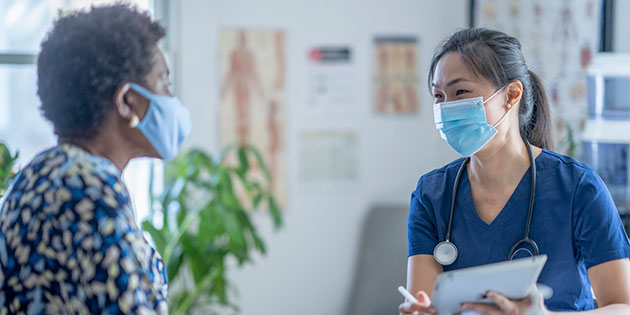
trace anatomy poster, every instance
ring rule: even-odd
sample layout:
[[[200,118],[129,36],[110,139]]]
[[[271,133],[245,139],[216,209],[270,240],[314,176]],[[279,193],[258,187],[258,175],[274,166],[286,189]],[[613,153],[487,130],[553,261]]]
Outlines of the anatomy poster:
[[[551,102],[555,129],[556,151],[575,156],[579,153],[575,149],[581,142],[579,138],[586,116],[587,101],[586,96],[586,70],[593,56],[598,50],[602,0],[561,0],[555,1],[533,0],[476,0],[475,5],[475,26],[496,29],[517,37],[521,43],[524,56],[531,70],[540,76]]]
[[[418,86],[418,38],[410,36],[382,36],[374,38],[373,93],[373,100],[375,111],[380,114],[405,114],[416,113],[419,107]]]
[[[219,37],[220,81],[220,143],[222,147],[233,143],[251,144],[261,152],[269,168],[272,179],[272,190],[281,206],[286,205],[286,170],[284,128],[285,124],[285,35],[283,31],[260,30],[231,30],[221,30]],[[255,163],[255,159],[250,159],[250,168],[256,170],[254,176],[263,176],[260,166]]]

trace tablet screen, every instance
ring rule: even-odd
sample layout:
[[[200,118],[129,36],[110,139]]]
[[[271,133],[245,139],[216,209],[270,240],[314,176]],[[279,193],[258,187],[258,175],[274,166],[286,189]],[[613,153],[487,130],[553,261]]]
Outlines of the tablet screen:
[[[432,297],[432,304],[439,314],[451,314],[461,311],[460,306],[462,302],[492,302],[482,297],[489,289],[498,292],[512,299],[521,299],[527,297],[531,289],[535,284],[547,259],[546,254],[532,257],[517,259],[510,261],[502,262],[445,272],[439,275],[434,286]]]

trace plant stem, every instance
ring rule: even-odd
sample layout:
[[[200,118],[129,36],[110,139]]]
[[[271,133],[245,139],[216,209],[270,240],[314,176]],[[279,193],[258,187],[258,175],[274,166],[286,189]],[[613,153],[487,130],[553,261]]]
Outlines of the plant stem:
[[[164,254],[163,261],[165,262],[169,262],[174,250],[178,243],[181,238],[184,234],[190,227],[194,221],[198,218],[198,213],[188,213],[185,218],[178,230],[178,233],[171,240],[166,247]]]
[[[211,282],[216,276],[218,272],[217,267],[211,272],[204,276],[199,284],[197,284],[193,292],[185,298],[177,308],[176,310],[176,314],[182,314],[186,312],[192,305],[197,299],[201,293],[207,289]]]

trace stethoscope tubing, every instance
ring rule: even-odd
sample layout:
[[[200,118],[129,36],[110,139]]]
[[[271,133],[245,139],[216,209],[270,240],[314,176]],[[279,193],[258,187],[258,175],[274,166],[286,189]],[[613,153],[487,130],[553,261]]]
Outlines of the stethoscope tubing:
[[[517,249],[520,245],[526,243],[531,245],[534,250],[535,255],[539,255],[539,248],[535,241],[529,238],[534,207],[536,187],[536,163],[531,145],[527,139],[523,138],[529,155],[531,174],[531,187],[529,204],[527,220],[523,239],[516,242],[512,247],[507,258],[511,260]],[[455,255],[457,255],[457,250],[455,245],[450,241],[454,214],[456,197],[457,195],[459,183],[468,163],[469,163],[471,157],[466,157],[459,169],[455,179],[451,200],[450,210],[446,236],[445,241],[438,244],[434,252],[437,252],[437,248],[444,243],[446,243],[455,248]],[[457,257],[456,256],[451,260],[446,260],[450,263],[444,263],[445,261],[436,258],[441,264],[446,265],[450,264],[455,261]]]

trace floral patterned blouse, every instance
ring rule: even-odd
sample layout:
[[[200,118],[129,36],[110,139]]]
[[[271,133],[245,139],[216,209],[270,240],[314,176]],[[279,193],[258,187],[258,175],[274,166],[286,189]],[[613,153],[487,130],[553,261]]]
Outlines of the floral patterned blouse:
[[[120,178],[120,173],[113,163],[104,158],[92,155],[75,146],[68,144],[61,144],[36,156],[31,163],[20,172],[0,204],[0,314],[15,313],[40,314],[70,314],[167,313],[167,280],[164,265],[159,255],[143,236],[142,230],[137,226],[127,190]]]

